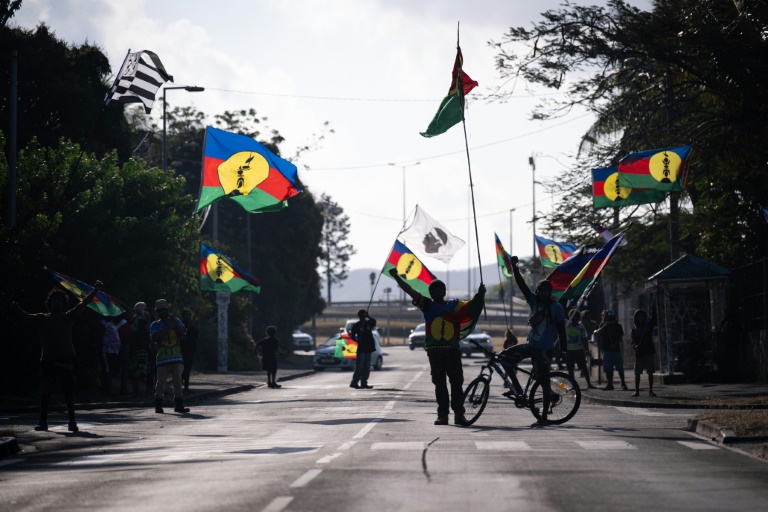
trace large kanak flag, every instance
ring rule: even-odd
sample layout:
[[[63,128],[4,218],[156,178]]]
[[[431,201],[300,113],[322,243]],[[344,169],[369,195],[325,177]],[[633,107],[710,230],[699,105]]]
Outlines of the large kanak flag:
[[[94,298],[87,306],[88,307],[102,316],[109,317],[115,317],[125,313],[126,309],[113,298],[102,291],[98,291]],[[81,302],[93,289],[93,287],[75,278],[70,277],[50,269],[46,269],[59,284],[71,293]]]
[[[131,103],[142,103],[147,114],[151,112],[157,91],[162,84],[169,81],[173,83],[173,77],[167,73],[158,56],[153,51],[146,50],[128,54],[110,90],[105,97],[105,106],[114,103],[122,104]]]
[[[410,226],[398,237],[410,247],[426,255],[444,262],[449,263],[455,253],[459,251],[465,244],[463,240],[450,233],[445,227],[435,220],[417,205],[414,220]]]

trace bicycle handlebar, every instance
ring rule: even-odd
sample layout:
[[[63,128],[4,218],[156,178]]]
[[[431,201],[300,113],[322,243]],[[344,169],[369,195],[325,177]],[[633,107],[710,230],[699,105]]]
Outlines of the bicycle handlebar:
[[[476,340],[472,339],[468,340],[466,341],[468,341],[476,346],[481,349],[484,353],[490,357],[494,357],[497,353],[495,351],[491,351],[487,350],[484,346],[480,345]]]

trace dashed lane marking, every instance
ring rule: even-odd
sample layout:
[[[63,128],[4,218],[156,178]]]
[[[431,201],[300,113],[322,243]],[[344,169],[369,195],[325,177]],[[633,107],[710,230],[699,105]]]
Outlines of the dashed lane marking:
[[[688,448],[695,450],[718,450],[721,448],[702,441],[676,441],[680,444]]]
[[[425,443],[421,442],[376,442],[371,445],[370,450],[417,450],[421,451],[425,448]]]
[[[633,450],[638,448],[624,441],[610,440],[598,440],[594,441],[574,441],[585,449],[592,450]]]
[[[291,502],[294,499],[293,496],[281,496],[273,499],[268,506],[263,509],[263,512],[282,512]]]
[[[310,469],[300,477],[292,483],[288,486],[292,488],[304,487],[322,472],[322,469]]]
[[[475,445],[478,450],[507,451],[529,451],[533,449],[524,441],[475,441]]]

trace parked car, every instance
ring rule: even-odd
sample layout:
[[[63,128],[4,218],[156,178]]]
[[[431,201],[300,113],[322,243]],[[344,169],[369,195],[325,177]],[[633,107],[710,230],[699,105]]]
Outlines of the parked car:
[[[491,336],[487,333],[476,327],[465,339],[460,341],[460,350],[464,356],[471,357],[473,353],[477,352],[484,354],[482,350],[474,344],[469,341],[472,340],[476,340],[485,350],[492,351],[493,349],[493,344]]]
[[[295,329],[292,334],[292,345],[294,351],[299,350],[310,351],[315,348],[314,341],[311,335],[303,332],[299,329]]]
[[[334,355],[336,348],[336,341],[339,336],[333,336],[316,349],[313,365],[315,371],[322,371],[328,368],[337,368],[341,370],[348,370],[353,371],[356,363],[356,359],[346,358],[336,358]],[[383,365],[383,355],[380,343],[380,335],[375,329],[373,333],[375,345],[375,351],[372,355],[371,360],[371,366],[373,370],[381,370]]]
[[[409,342],[410,349],[414,350],[418,347],[424,348],[425,342],[425,322],[417,325],[415,329],[412,330],[408,338]]]

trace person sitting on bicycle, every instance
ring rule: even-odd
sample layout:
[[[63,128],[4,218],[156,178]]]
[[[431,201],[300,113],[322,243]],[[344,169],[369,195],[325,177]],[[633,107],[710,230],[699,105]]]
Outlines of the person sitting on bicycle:
[[[566,344],[565,321],[565,315],[563,307],[552,297],[552,283],[547,280],[540,281],[534,295],[526,284],[517,266],[518,259],[515,255],[511,259],[515,281],[530,307],[531,315],[528,322],[531,328],[527,337],[528,343],[515,346],[502,351],[501,355],[516,361],[531,357],[534,376],[541,385],[543,394],[541,419],[531,426],[545,426],[550,424],[547,417],[551,401],[550,368],[555,351],[555,334],[558,338],[561,348],[565,349]],[[510,375],[516,389],[520,388],[519,383],[514,375]]]

